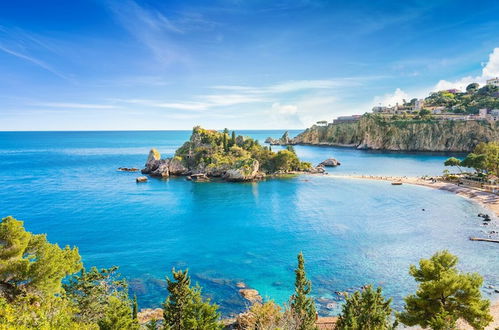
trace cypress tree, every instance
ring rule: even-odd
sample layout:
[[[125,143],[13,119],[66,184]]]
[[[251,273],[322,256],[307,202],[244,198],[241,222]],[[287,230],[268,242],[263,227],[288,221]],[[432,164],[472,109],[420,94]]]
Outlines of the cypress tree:
[[[132,316],[134,320],[137,320],[138,318],[138,304],[136,294],[134,294],[132,309]]]
[[[317,315],[313,298],[309,296],[311,289],[311,281],[307,279],[305,270],[304,259],[302,252],[300,252],[297,257],[298,261],[298,266],[295,272],[295,292],[291,299],[291,310],[299,325],[299,329],[302,330],[316,329],[315,323]]]
[[[228,145],[227,136],[229,135],[224,133],[223,136],[223,146],[224,152],[228,152]]]
[[[190,329],[197,330],[217,330],[222,328],[218,320],[220,315],[217,311],[219,306],[210,304],[209,300],[203,300],[201,296],[201,290],[198,286],[191,288],[191,281],[187,270],[184,271],[172,269],[173,280],[167,279],[167,287],[169,294],[163,306],[163,313],[165,321],[165,325],[167,329],[178,330]]]
[[[232,146],[236,145],[236,135],[235,131],[232,131],[230,143],[230,146]]]

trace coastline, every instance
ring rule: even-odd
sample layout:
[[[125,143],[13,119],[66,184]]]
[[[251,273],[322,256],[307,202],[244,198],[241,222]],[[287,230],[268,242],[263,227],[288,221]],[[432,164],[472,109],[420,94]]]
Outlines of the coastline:
[[[333,178],[369,180],[393,182],[399,182],[406,184],[416,185],[429,188],[447,191],[469,199],[493,212],[496,217],[499,217],[499,196],[489,192],[469,187],[457,186],[456,184],[437,181],[435,182],[416,177],[383,176],[367,175],[347,175],[325,174],[325,176]]]

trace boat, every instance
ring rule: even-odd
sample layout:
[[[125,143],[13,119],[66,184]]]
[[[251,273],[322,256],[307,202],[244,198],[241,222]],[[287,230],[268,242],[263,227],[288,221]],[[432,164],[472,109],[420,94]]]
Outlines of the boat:
[[[393,182],[390,184],[395,185],[401,185],[404,183],[400,182]]]

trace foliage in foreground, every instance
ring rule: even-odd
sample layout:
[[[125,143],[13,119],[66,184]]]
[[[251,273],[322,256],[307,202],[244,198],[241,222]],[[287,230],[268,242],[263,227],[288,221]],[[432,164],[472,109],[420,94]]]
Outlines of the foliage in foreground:
[[[359,329],[366,330],[390,330],[395,328],[396,324],[392,324],[391,319],[392,310],[390,306],[391,302],[391,299],[385,299],[382,294],[382,289],[378,287],[375,291],[371,286],[366,286],[361,292],[357,291],[353,294],[348,296],[345,303],[342,308],[342,311],[339,317],[336,325],[336,329],[341,330],[355,330]]]
[[[219,322],[220,316],[217,305],[212,305],[209,300],[204,300],[201,296],[201,290],[199,286],[191,287],[191,281],[187,270],[183,271],[182,270],[176,271],[172,269],[172,279],[167,278],[167,287],[169,294],[163,306],[165,325],[165,329],[180,330],[188,329],[197,330],[215,330],[223,328]]]
[[[8,216],[0,222],[0,329],[103,329],[107,330],[138,329],[137,313],[138,307],[136,301],[129,298],[127,284],[117,273],[117,268],[83,270],[78,250],[67,247],[63,249],[47,241],[45,235],[36,235],[24,230],[22,222]],[[481,275],[461,273],[456,269],[458,258],[446,251],[440,251],[427,260],[421,259],[419,267],[411,266],[410,273],[420,285],[416,293],[405,298],[405,310],[397,314],[398,321],[410,326],[418,325],[438,330],[455,328],[456,321],[460,318],[466,321],[475,329],[484,329],[491,321],[489,301],[482,299],[480,291],[483,281]],[[274,329],[307,330],[316,328],[316,308],[311,294],[311,281],[306,277],[304,257],[300,252],[295,273],[295,291],[287,308],[282,313],[280,307],[272,302],[256,303],[237,318],[237,329]],[[169,294],[163,306],[164,321],[162,325],[155,321],[143,326],[149,329],[184,329],[217,330],[222,328],[218,306],[202,298],[200,286],[192,286],[188,271],[178,271],[172,270],[172,279],[167,279]],[[385,299],[380,288],[375,290],[369,286],[347,297],[337,324],[337,329],[359,330],[382,329],[392,329],[390,299]],[[63,279],[69,275],[69,279],[63,285]]]
[[[115,268],[100,271],[93,269],[89,272],[81,271],[80,275],[74,274],[82,268],[81,258],[76,248],[61,248],[56,244],[49,243],[44,235],[38,235],[25,231],[23,222],[10,217],[2,219],[0,227],[0,329],[137,329],[139,324],[131,318],[130,302],[124,282],[113,278]],[[63,278],[72,275],[68,283],[63,286]]]
[[[455,328],[457,320],[461,318],[468,322],[474,329],[482,329],[492,321],[488,300],[482,299],[480,288],[483,282],[482,277],[476,273],[460,273],[457,269],[458,258],[447,251],[436,252],[430,259],[422,259],[419,263],[419,268],[414,265],[410,266],[410,273],[420,285],[415,294],[410,295],[405,298],[405,310],[397,316],[402,323],[411,326],[418,325],[438,330]]]

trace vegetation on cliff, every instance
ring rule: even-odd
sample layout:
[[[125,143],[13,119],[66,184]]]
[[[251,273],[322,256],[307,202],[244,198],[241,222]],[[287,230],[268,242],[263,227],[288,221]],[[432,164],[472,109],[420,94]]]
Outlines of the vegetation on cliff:
[[[418,120],[393,119],[389,117],[371,114],[367,114],[355,122],[332,124],[321,126],[315,125],[307,129],[294,138],[286,141],[278,140],[268,141],[274,144],[302,144],[347,146],[362,149],[402,151],[432,151],[455,152],[470,152],[478,143],[483,142],[499,141],[499,122],[494,122],[482,120],[464,121],[442,120],[435,120],[430,117],[426,117]]]
[[[227,129],[222,132],[204,129],[198,126],[193,129],[191,137],[176,152],[174,157],[170,159],[161,159],[159,154],[154,148],[150,154],[143,173],[160,176],[197,174],[201,173],[213,177],[221,177],[227,180],[236,181],[254,180],[267,174],[286,173],[294,171],[314,171],[310,163],[300,161],[292,149],[274,152],[268,147],[260,145],[258,141],[248,137],[237,136],[233,130],[230,135]]]
[[[467,87],[465,92],[449,90],[445,90],[431,93],[429,96],[425,98],[424,105],[427,106],[440,106],[445,108],[449,112],[460,114],[464,113],[469,114],[477,114],[480,109],[499,109],[499,87],[494,85],[486,85],[480,88],[477,83],[470,83]],[[416,99],[412,99],[407,105],[413,105],[416,101]]]

